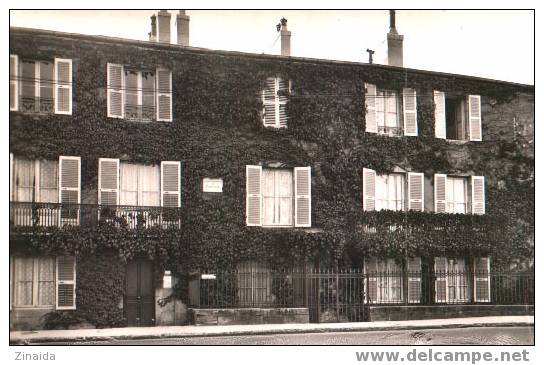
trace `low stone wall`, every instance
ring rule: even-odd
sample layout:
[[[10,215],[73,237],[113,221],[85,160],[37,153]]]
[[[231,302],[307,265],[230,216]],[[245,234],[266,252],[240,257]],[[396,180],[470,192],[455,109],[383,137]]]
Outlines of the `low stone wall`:
[[[191,324],[196,325],[226,325],[249,324],[270,324],[293,323],[309,323],[309,312],[307,308],[245,308],[223,309],[194,309],[189,309],[189,315]]]
[[[370,321],[390,321],[409,320],[432,319],[450,318],[473,317],[516,315],[534,315],[534,306],[532,305],[454,305],[430,305],[408,306],[370,306],[369,310],[370,316]]]

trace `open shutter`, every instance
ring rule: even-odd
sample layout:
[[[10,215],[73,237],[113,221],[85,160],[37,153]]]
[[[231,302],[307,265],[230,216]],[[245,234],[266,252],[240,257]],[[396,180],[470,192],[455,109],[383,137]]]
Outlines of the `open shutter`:
[[[289,89],[289,82],[282,79],[278,77],[278,101],[277,105],[278,125],[280,127],[287,127],[287,105]]]
[[[446,213],[446,203],[447,191],[446,193],[447,185],[447,175],[443,174],[434,174],[434,205],[436,213]]]
[[[19,82],[18,78],[19,68],[18,55],[10,55],[10,111],[18,111],[19,94],[18,89]]]
[[[435,134],[436,138],[440,138],[445,139],[446,137],[446,125],[445,102],[445,93],[440,91],[434,91],[435,115]]]
[[[378,291],[377,282],[378,282],[377,278],[379,274],[378,272],[377,261],[375,258],[365,259],[364,265],[365,275],[365,298],[367,303],[378,303]]]
[[[408,258],[407,261],[408,287],[408,303],[420,303],[421,299],[421,258],[417,257],[415,258]]]
[[[486,258],[474,258],[474,298],[475,302],[490,302],[490,262],[489,258],[485,257]]]
[[[262,167],[260,166],[247,165],[246,168],[246,226],[261,226],[262,224],[261,218],[262,214],[262,186],[261,182],[262,178]]]
[[[404,136],[418,136],[417,115],[417,106],[416,89],[404,88],[403,91],[403,101],[404,123]]]
[[[366,132],[377,133],[377,120],[376,99],[377,95],[376,89],[376,85],[367,83],[365,83],[366,92],[365,95],[365,104],[366,108],[365,123],[365,128]]]
[[[156,73],[157,87],[156,86],[157,94],[157,98],[156,102],[157,108],[157,121],[172,121],[172,75],[171,71],[164,69],[157,69]]]
[[[119,205],[119,159],[99,158],[99,179],[98,204],[103,205]]]
[[[472,195],[471,193],[472,201],[472,214],[485,214],[485,180],[484,176],[472,176],[471,181]]]
[[[10,178],[9,182],[10,190],[10,194],[9,198],[11,202],[13,199],[13,187],[14,183],[13,178],[13,154],[11,153],[9,154],[10,158]]]
[[[409,210],[424,211],[424,173],[408,173],[408,180],[409,202]]]
[[[56,310],[72,310],[76,309],[76,261],[75,257],[57,257],[56,262]]]
[[[80,202],[81,181],[80,177],[81,173],[81,158],[74,156],[60,156],[59,159],[59,202],[63,205],[60,213],[61,217],[61,223],[68,224],[77,225],[79,221],[79,206],[77,206]]]
[[[55,114],[65,114],[72,115],[72,59],[65,59],[55,58],[54,81],[55,79]]]
[[[263,91],[263,123],[265,127],[276,127],[276,103],[277,93],[276,82],[276,78],[267,78],[265,83],[265,87]]]
[[[107,111],[108,117],[117,118],[124,118],[124,71],[122,65],[107,63]]]
[[[161,161],[161,206],[166,207],[180,207],[181,199],[181,180],[180,175],[181,169],[181,165],[179,161]]]
[[[435,257],[434,263],[435,281],[435,303],[447,303],[447,259],[444,257]]]
[[[469,114],[469,133],[471,141],[482,141],[481,118],[481,97],[478,95],[469,95],[467,98]]]
[[[362,178],[363,184],[363,209],[366,211],[371,211],[375,210],[375,191],[376,175],[375,171],[371,169],[363,168],[363,174]]]
[[[294,167],[295,183],[295,227],[311,227],[311,167]]]

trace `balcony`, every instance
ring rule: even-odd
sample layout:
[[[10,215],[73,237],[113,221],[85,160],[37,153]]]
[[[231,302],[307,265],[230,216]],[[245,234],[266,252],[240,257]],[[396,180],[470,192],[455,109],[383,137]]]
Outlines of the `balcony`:
[[[401,127],[393,127],[380,125],[376,128],[378,128],[378,133],[381,134],[391,136],[402,136],[403,134],[403,128]]]
[[[50,98],[38,97],[33,97],[19,96],[19,110],[24,113],[50,114],[54,114],[54,99]]]
[[[125,119],[129,121],[143,122],[147,122],[155,120],[155,107],[152,105],[137,105],[125,104]]]
[[[10,202],[10,227],[24,227],[28,228],[43,227],[56,227],[75,226],[86,227],[111,226],[126,229],[142,229],[158,227],[165,229],[172,228],[181,229],[182,213],[181,208],[172,208],[152,206],[120,206],[85,204],[34,203],[30,202]]]

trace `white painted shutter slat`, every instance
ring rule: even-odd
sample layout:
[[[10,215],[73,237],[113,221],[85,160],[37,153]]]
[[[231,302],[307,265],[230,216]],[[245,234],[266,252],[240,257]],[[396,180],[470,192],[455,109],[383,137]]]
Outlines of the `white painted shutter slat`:
[[[294,167],[295,183],[295,227],[311,227],[311,167]]]
[[[181,165],[179,161],[161,161],[161,206],[166,207],[180,207],[181,199]]]
[[[72,310],[76,309],[76,261],[75,257],[57,257],[56,262],[56,310]]]
[[[408,173],[408,180],[409,202],[409,210],[424,211],[424,173]]]
[[[474,296],[475,302],[490,302],[490,259],[486,257],[482,258],[475,258],[474,263]]]
[[[157,69],[156,74],[156,80],[157,84],[156,88],[157,92],[157,98],[156,102],[157,108],[157,121],[172,121],[172,73],[170,70],[162,69]]]
[[[55,82],[55,114],[61,114],[72,115],[72,59],[65,59],[55,58],[54,78]]]
[[[276,78],[267,78],[265,84],[262,97],[263,99],[263,122],[264,126],[272,127],[276,127],[276,109],[277,87],[277,82]]]
[[[10,111],[17,111],[19,102],[19,77],[18,72],[19,74],[19,64],[17,55],[10,55]]]
[[[447,302],[447,259],[444,257],[435,257],[434,263],[435,279],[435,303],[443,303]]]
[[[485,214],[485,180],[484,176],[472,176],[471,179],[472,195],[471,193],[472,199],[472,214]]]
[[[376,196],[375,192],[376,176],[376,172],[371,169],[363,168],[363,174],[362,178],[363,184],[363,209],[366,211],[371,211],[375,210],[375,204]]]
[[[61,222],[64,224],[70,224],[77,225],[79,221],[79,207],[73,206],[76,204],[80,204],[81,196],[81,158],[77,156],[59,156],[59,176],[58,180],[59,186],[59,203],[63,204],[63,208],[60,210]]]
[[[365,124],[365,128],[366,132],[377,133],[377,117],[376,100],[377,94],[376,85],[368,83],[365,83],[366,92],[365,95],[365,103],[366,109]]]
[[[408,299],[409,303],[420,303],[421,299],[421,258],[418,257],[414,258],[407,258],[408,282]]]
[[[480,95],[468,95],[469,123],[469,132],[471,141],[482,141],[481,111],[481,99]]]
[[[447,209],[446,207],[447,187],[447,175],[443,174],[434,174],[434,207],[436,213],[445,213]]]
[[[99,176],[98,199],[98,204],[103,205],[119,205],[119,159],[101,158],[99,160]]]
[[[435,137],[437,138],[446,139],[446,125],[445,102],[445,93],[440,91],[434,91],[435,115]]]
[[[418,136],[417,113],[417,103],[416,90],[409,88],[403,88],[403,99],[404,121],[404,136]]]
[[[277,109],[278,114],[277,127],[287,127],[287,118],[288,120],[287,111],[287,103],[288,99],[287,95],[289,91],[289,82],[286,81],[278,77],[278,111]]]
[[[368,258],[370,259],[365,259],[364,263],[365,277],[365,294],[367,303],[378,303],[378,295],[377,276],[380,274],[378,273],[377,260],[374,258]]]
[[[262,226],[262,221],[262,166],[246,165],[246,226]]]
[[[124,97],[125,99],[124,90],[124,70],[122,65],[107,63],[107,113],[108,117],[115,118],[124,118]]]

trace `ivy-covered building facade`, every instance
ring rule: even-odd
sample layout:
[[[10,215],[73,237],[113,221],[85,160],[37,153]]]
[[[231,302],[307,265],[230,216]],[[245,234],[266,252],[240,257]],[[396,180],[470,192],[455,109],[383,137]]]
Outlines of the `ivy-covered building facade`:
[[[351,270],[361,274],[357,295],[373,308],[415,308],[408,317],[414,319],[428,307],[495,305],[491,273],[496,270],[529,269],[533,266],[534,230],[534,86],[383,65],[210,50],[178,45],[19,28],[10,28],[10,327],[14,329],[65,326],[83,324],[100,327],[190,323],[189,311],[203,306],[203,285],[219,285],[221,272],[235,272],[233,308],[258,301],[258,307],[278,307],[275,286],[267,276],[275,270],[302,272]],[[320,297],[323,285],[308,291],[287,276],[290,293]],[[305,300],[291,306],[304,308]]]

